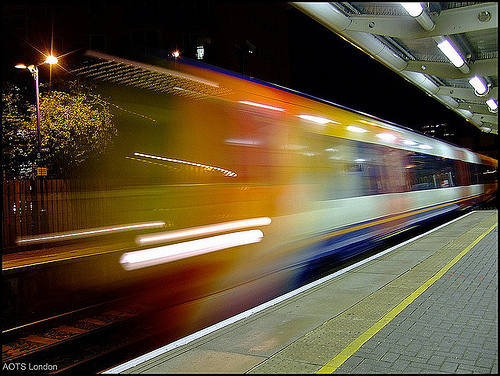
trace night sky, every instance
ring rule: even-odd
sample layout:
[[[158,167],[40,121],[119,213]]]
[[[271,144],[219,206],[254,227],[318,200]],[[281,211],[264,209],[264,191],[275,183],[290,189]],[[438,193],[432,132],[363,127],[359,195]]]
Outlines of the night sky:
[[[288,9],[284,8],[287,13],[288,30],[288,46],[290,69],[290,84],[284,84],[291,88],[400,125],[418,130],[424,125],[434,125],[446,123],[455,131],[456,137],[450,141],[476,151],[497,153],[498,136],[486,134],[460,116],[390,69],[386,67],[289,4]],[[251,39],[254,34],[260,31],[251,29],[252,23],[241,23],[235,18],[231,30]],[[7,57],[20,59],[9,51],[5,51],[4,65],[8,59],[9,72],[14,71],[13,63]],[[18,72],[12,72],[12,76],[22,79]],[[245,8],[253,3],[244,3]],[[226,45],[218,48],[228,48]],[[231,68],[237,72],[237,67]],[[480,144],[486,142],[484,147]]]
[[[409,128],[418,129],[423,125],[449,123],[461,136],[476,136],[481,133],[476,127],[454,112],[397,74],[298,10],[292,8],[289,13],[289,21],[290,39],[289,46],[291,67],[292,87],[297,90],[364,112]]]

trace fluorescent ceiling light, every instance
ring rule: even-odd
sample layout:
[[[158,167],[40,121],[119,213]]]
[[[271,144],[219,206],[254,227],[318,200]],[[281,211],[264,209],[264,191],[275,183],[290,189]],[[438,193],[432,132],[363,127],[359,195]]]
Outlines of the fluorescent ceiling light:
[[[367,130],[359,127],[353,126],[347,126],[346,129],[353,132],[360,133],[364,133],[369,131]]]
[[[469,82],[474,88],[476,92],[476,95],[482,95],[486,93],[488,89],[484,82],[477,76],[473,76],[469,81]]]
[[[417,2],[404,2],[400,3],[405,9],[412,17],[417,17],[422,14],[423,10],[423,8],[421,4]]]
[[[491,110],[493,111],[497,111],[498,107],[497,102],[495,100],[491,98],[486,101],[486,103]]]
[[[440,43],[437,45],[438,47],[454,65],[458,68],[464,65],[466,63],[465,62],[461,56],[448,40],[444,40],[444,41]]]

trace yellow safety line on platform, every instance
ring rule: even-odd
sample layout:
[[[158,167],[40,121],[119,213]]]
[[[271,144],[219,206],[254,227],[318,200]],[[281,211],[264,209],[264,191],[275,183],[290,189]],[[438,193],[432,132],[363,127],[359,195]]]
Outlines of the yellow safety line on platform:
[[[366,342],[385,326],[408,306],[412,302],[441,277],[455,264],[490,232],[496,227],[498,223],[496,223],[478,237],[468,246],[440,270],[394,308],[390,311],[371,327],[362,334],[315,373],[332,373],[346,361],[351,356]]]

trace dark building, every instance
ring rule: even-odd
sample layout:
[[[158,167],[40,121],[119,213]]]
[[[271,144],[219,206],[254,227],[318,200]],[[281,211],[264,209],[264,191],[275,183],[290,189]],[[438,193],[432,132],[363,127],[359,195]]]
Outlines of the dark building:
[[[495,142],[496,136],[489,135],[481,132],[474,127],[470,127],[466,129],[457,129],[457,125],[451,125],[448,123],[437,124],[423,125],[419,130],[426,135],[450,142],[467,148],[480,153],[486,154],[494,158],[498,158],[498,153],[497,146]]]
[[[283,85],[290,85],[286,12],[289,6],[285,3],[265,2],[250,3],[238,2],[182,1],[174,2],[152,1],[75,1],[65,2],[61,1],[19,2],[6,1],[2,5],[2,25],[3,63],[7,72],[17,63],[35,63],[43,61],[43,55],[53,51],[53,55],[60,57],[61,66],[71,69],[71,64],[78,51],[93,49],[111,53],[121,54],[132,50],[136,52],[159,49],[169,51],[179,51],[182,56],[200,60],[227,69]]]
[[[446,123],[441,123],[443,124],[438,124],[424,125],[421,130],[424,134],[441,139],[446,140],[452,140],[455,136],[455,130],[450,125]]]

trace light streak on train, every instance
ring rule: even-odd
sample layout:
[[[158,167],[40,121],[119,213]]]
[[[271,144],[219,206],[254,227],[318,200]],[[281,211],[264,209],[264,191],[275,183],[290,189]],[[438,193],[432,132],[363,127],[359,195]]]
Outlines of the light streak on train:
[[[363,128],[355,126],[350,125],[346,127],[346,129],[352,132],[359,133],[365,133],[369,132],[369,131]]]
[[[261,230],[248,230],[239,232],[226,234],[169,245],[131,252],[124,253],[119,261],[126,270],[132,270],[161,264],[181,259],[200,255],[238,246],[260,242],[264,236]]]
[[[331,123],[340,124],[339,122],[326,118],[322,117],[304,114],[299,114],[301,115],[296,115],[300,118],[320,124],[324,124]]]
[[[281,112],[285,111],[285,109],[274,106],[254,102],[250,101],[239,101],[239,103],[240,103],[256,107],[267,109],[275,111]]]
[[[57,241],[69,239],[80,238],[102,235],[127,231],[150,228],[156,228],[163,227],[167,224],[163,221],[158,221],[154,222],[140,223],[97,228],[93,228],[69,232],[63,232],[43,235],[41,236],[36,236],[24,237],[17,239],[17,243],[21,245],[41,243]]]
[[[145,154],[143,153],[135,152],[134,155],[137,156],[158,160],[188,165],[202,168],[210,171],[214,170],[222,173],[227,176],[235,177],[238,175],[234,172],[220,167],[212,166],[195,162],[178,159],[158,156]]]
[[[175,230],[163,233],[156,233],[152,235],[145,235],[137,237],[136,242],[139,244],[148,244],[183,239],[196,236],[212,234],[251,227],[264,226],[271,224],[272,220],[268,217],[262,217],[228,222],[196,227],[182,230]]]
[[[392,142],[396,140],[398,138],[394,135],[389,133],[380,133],[376,135],[382,140],[389,142]]]

